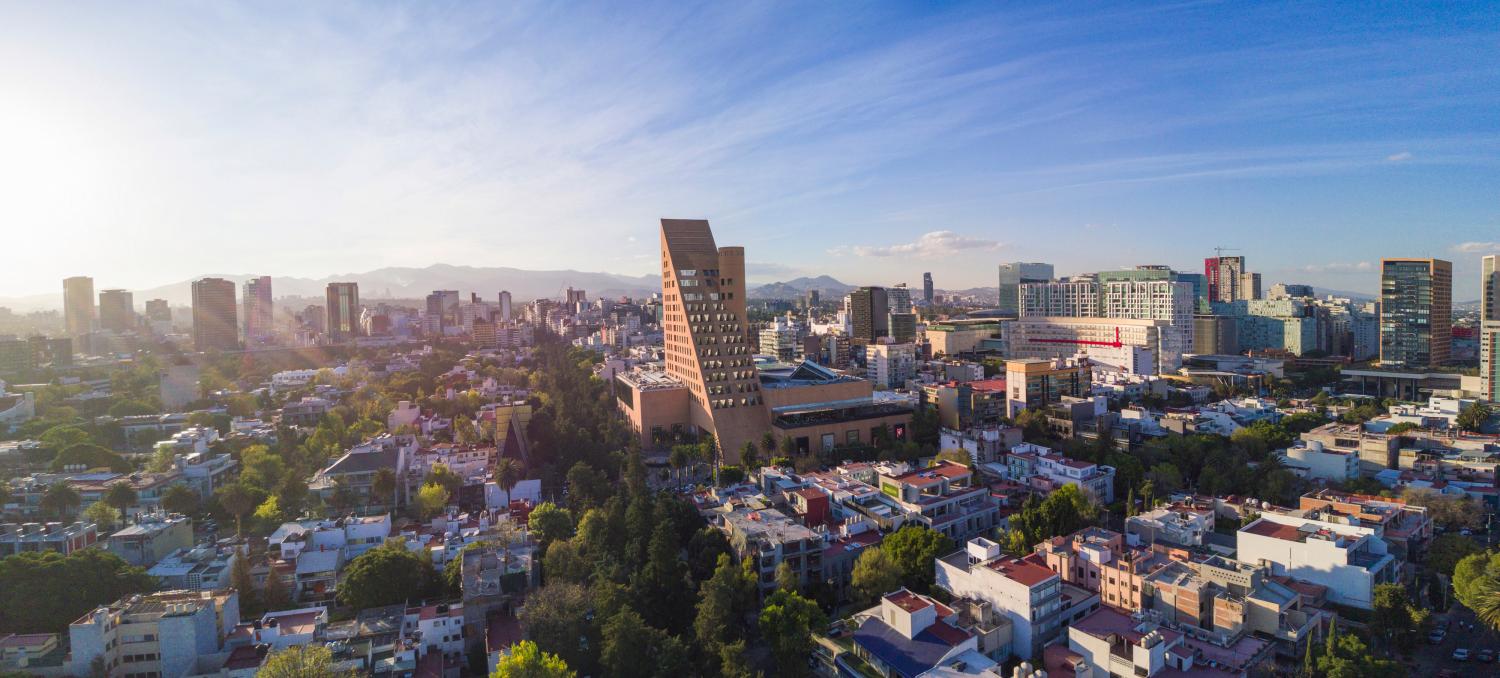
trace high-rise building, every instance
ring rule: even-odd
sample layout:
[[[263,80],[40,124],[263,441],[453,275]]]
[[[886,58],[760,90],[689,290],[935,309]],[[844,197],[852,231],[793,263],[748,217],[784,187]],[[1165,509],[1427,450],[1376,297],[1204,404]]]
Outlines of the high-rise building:
[[[1261,289],[1261,273],[1243,272],[1240,276],[1240,283],[1238,288],[1236,300],[1257,300],[1262,298]]]
[[[585,290],[568,287],[566,291],[565,302],[570,312],[576,312],[578,304],[586,303],[586,294]]]
[[[91,277],[77,276],[64,279],[64,315],[66,331],[69,336],[77,339],[90,333],[94,330],[95,304],[93,281]]]
[[[1020,284],[1021,303],[1018,317],[1099,317],[1099,283],[1091,278],[1077,277],[1059,281]]]
[[[1210,257],[1203,261],[1203,275],[1208,281],[1208,290],[1209,302],[1236,302],[1247,299],[1243,290],[1245,279],[1245,257]]]
[[[1481,321],[1500,321],[1500,255],[1487,255],[1482,258],[1481,303]]]
[[[333,342],[342,342],[362,334],[359,322],[361,316],[358,287],[357,283],[329,283],[327,287],[326,301],[327,319],[326,332]]]
[[[133,304],[133,296],[131,292],[121,289],[102,290],[99,295],[99,324],[101,329],[114,332],[125,332],[135,330],[137,325]]]
[[[502,290],[499,294],[499,309],[502,322],[508,323],[512,322],[512,294],[508,291]]]
[[[146,302],[145,307],[145,314],[148,321],[155,322],[165,322],[170,323],[172,318],[171,313],[170,306],[167,300],[163,299],[151,299]]]
[[[267,275],[247,280],[244,284],[243,307],[244,338],[247,346],[256,341],[261,341],[273,334],[273,303],[271,278]]]
[[[1495,402],[1500,402],[1500,255],[1487,255],[1482,258],[1481,303],[1481,322],[1479,330],[1482,387],[1485,399]]]
[[[888,306],[890,313],[911,313],[913,306],[910,294],[910,289],[903,283],[901,283],[886,289]]]
[[[1109,318],[1165,320],[1171,324],[1170,335],[1162,338],[1162,350],[1157,356],[1159,370],[1164,373],[1175,372],[1180,365],[1180,356],[1184,353],[1191,353],[1194,346],[1194,311],[1196,307],[1192,285],[1167,279],[1147,280],[1114,279],[1100,273],[1101,298],[1100,309],[1102,317]]]
[[[923,277],[923,301],[927,304],[932,304],[934,299],[934,285],[931,272],[924,272]]]
[[[1445,364],[1450,358],[1452,335],[1451,319],[1452,263],[1444,260],[1411,258],[1382,258],[1380,322],[1380,363],[1418,368],[1429,368]]]
[[[890,307],[886,289],[879,287],[861,287],[849,293],[846,299],[846,308],[852,329],[851,336],[855,342],[872,343],[882,337],[889,336],[889,321]]]
[[[816,308],[820,302],[820,292],[816,289],[810,289],[805,291],[806,308]]]
[[[743,247],[717,247],[707,220],[662,219],[661,226],[665,361],[667,372],[689,386],[689,417],[694,426],[715,436],[720,450],[733,461],[746,441],[755,441],[770,428],[767,410],[761,403],[760,383],[751,353],[745,309],[744,252]]]
[[[238,348],[238,329],[235,284],[231,281],[219,278],[205,278],[192,282],[193,328],[195,347],[197,351],[232,350]]]
[[[1003,313],[1019,316],[1020,308],[1020,284],[1048,282],[1054,278],[1054,270],[1052,264],[1015,262],[998,265],[998,310]]]

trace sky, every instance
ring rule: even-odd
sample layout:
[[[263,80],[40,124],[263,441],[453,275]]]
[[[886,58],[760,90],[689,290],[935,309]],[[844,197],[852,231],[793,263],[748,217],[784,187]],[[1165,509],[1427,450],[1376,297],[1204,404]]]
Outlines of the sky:
[[[656,269],[658,218],[708,218],[720,244],[745,246],[752,282],[824,274],[855,284],[919,283],[925,270],[946,290],[993,285],[1000,261],[1048,261],[1062,275],[1148,263],[1198,272],[1217,246],[1240,256],[1266,280],[1373,293],[1381,256],[1430,256],[1454,260],[1458,301],[1477,297],[1479,258],[1500,246],[1500,3],[1069,3],[1067,7],[1027,8],[1018,3],[272,3],[80,2],[0,4],[0,297],[58,292],[63,276],[92,275],[97,287],[149,288],[208,273],[314,276],[437,263],[648,274]]]

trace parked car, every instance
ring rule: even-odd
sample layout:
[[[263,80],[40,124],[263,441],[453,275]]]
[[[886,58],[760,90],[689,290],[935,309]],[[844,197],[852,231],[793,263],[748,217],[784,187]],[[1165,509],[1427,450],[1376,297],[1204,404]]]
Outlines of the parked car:
[[[1495,662],[1495,652],[1490,649],[1486,648],[1478,650],[1475,654],[1475,657],[1478,661],[1486,663]]]
[[[1466,648],[1456,648],[1451,655],[1452,660],[1463,662],[1468,661],[1470,657],[1470,651]]]
[[[1427,637],[1429,643],[1436,645],[1441,644],[1444,640],[1446,635],[1445,631],[1440,628],[1430,632]]]

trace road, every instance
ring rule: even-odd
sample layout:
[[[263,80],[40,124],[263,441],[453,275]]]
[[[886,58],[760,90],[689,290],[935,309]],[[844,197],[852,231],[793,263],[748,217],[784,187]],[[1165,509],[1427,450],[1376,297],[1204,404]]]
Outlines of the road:
[[[1448,632],[1444,641],[1438,645],[1430,644],[1424,636],[1420,641],[1415,656],[1418,674],[1436,676],[1437,672],[1446,669],[1466,678],[1494,677],[1500,678],[1500,663],[1481,663],[1471,657],[1474,652],[1482,648],[1500,651],[1500,634],[1478,623],[1471,611],[1456,602],[1446,614],[1436,616],[1438,621],[1448,620]],[[1471,659],[1466,662],[1455,661],[1451,656],[1454,649],[1460,647],[1470,649]],[[1467,629],[1469,624],[1473,625],[1474,630]]]

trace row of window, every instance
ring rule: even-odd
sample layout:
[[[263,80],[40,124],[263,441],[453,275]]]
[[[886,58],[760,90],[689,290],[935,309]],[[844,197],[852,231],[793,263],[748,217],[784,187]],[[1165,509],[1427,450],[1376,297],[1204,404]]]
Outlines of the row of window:
[[[135,654],[123,655],[122,659],[124,663],[132,663],[152,661],[157,661],[161,656],[157,653],[144,653],[140,654]]]

